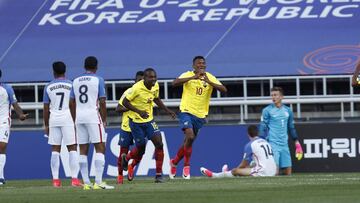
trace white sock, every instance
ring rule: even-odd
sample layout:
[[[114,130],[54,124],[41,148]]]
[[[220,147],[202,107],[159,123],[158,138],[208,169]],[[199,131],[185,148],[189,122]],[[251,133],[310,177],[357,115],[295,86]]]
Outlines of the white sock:
[[[213,178],[225,178],[234,177],[232,173],[230,172],[232,171],[223,171],[225,172],[213,173]]]
[[[85,155],[81,155],[80,154],[79,159],[80,170],[84,184],[91,184],[89,177],[88,167],[88,163],[87,156]]]
[[[3,179],[4,179],[4,168],[6,161],[6,154],[0,154],[0,178]]]
[[[59,175],[60,159],[60,153],[55,151],[52,151],[51,156],[51,160],[50,162],[52,175],[53,179],[59,179]]]
[[[79,155],[77,151],[70,151],[69,154],[69,164],[71,172],[71,174],[72,178],[76,178],[78,177],[79,169]]]
[[[95,156],[95,183],[100,184],[102,183],[102,177],[104,169],[105,163],[105,159],[104,154],[100,153],[96,153]]]

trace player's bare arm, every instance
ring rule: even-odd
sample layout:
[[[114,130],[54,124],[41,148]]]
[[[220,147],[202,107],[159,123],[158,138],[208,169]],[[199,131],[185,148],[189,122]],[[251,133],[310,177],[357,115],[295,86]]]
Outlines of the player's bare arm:
[[[358,76],[359,78],[360,68],[360,60],[359,60],[356,66],[352,79],[352,86],[354,87],[359,86],[359,84],[357,80]]]
[[[150,116],[149,115],[146,111],[142,111],[133,106],[127,98],[125,97],[123,101],[123,103],[124,107],[139,114],[142,118],[146,119]]]
[[[123,106],[119,104],[118,104],[115,110],[117,112],[120,114],[128,111],[128,109]]]
[[[217,90],[223,93],[226,93],[227,92],[227,88],[223,85],[216,84],[211,81],[210,80],[207,75],[205,72],[202,78],[203,80]]]
[[[101,97],[99,100],[100,106],[100,115],[102,119],[104,126],[106,126],[107,120],[106,102],[106,98],[105,97]]]
[[[160,98],[155,98],[154,101],[159,108],[164,110],[166,112],[174,119],[176,118],[176,114],[171,110],[165,106]]]
[[[248,161],[244,160],[243,159],[237,168],[248,168],[249,166],[249,165]]]
[[[200,73],[195,73],[195,75],[191,77],[183,78],[177,78],[172,82],[172,86],[180,86],[187,82],[191,80],[195,80],[200,78]]]
[[[27,120],[28,114],[24,114],[22,109],[21,108],[18,104],[17,102],[12,105],[14,109],[14,110],[18,116],[21,121],[25,120],[26,118]]]
[[[75,99],[70,99],[69,103],[69,107],[70,111],[73,121],[74,123],[76,119],[76,104]]]
[[[49,105],[48,103],[44,103],[43,108],[43,112],[44,128],[44,133],[47,135],[49,135],[49,115],[50,117]]]

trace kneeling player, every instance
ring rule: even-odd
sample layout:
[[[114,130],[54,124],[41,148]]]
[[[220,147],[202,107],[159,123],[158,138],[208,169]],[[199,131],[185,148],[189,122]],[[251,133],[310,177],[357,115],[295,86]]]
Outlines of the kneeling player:
[[[276,165],[273,157],[273,153],[270,145],[267,141],[263,139],[258,137],[258,130],[256,126],[250,125],[248,128],[248,135],[251,141],[245,145],[244,152],[244,157],[242,161],[238,167],[233,169],[230,171],[227,170],[227,167],[223,168],[223,172],[215,173],[203,167],[200,168],[201,173],[207,177],[216,178],[220,178],[240,176],[275,176],[277,171]],[[253,159],[254,164],[249,165]]]

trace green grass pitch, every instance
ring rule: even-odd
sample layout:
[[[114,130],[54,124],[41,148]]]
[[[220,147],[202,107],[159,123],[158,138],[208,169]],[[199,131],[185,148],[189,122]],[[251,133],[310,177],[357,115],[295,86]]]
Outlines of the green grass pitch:
[[[245,177],[229,179],[211,179],[203,177],[194,177],[190,180],[175,179],[161,184],[157,184],[153,183],[153,179],[136,177],[133,182],[124,181],[124,185],[116,185],[115,190],[100,190],[84,191],[79,188],[74,188],[69,186],[69,181],[63,181],[63,188],[52,188],[50,180],[26,180],[8,181],[6,185],[0,187],[0,203],[35,202],[44,202],[49,203],[63,202],[88,203],[92,202],[101,203],[113,202],[122,203],[130,202],[134,203],[138,202],[155,203],[184,202],[207,203],[218,202],[231,203],[235,202],[290,203],[296,202],[307,203],[335,203],[360,202],[360,173],[330,173],[328,174],[296,174],[292,176],[268,177],[264,178],[254,177]],[[108,184],[115,185],[115,180],[107,180]]]

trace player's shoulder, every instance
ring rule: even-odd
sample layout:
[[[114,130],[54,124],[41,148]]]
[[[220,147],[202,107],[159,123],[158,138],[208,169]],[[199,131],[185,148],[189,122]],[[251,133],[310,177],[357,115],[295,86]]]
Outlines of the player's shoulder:
[[[194,72],[192,71],[187,71],[183,72],[180,76],[181,77],[190,77],[194,75]]]
[[[285,110],[290,111],[291,111],[291,108],[288,106],[284,104],[282,105]]]
[[[206,75],[209,77],[216,78],[214,75],[209,72],[206,72]]]
[[[6,83],[0,83],[0,87],[1,87],[7,91],[13,91],[13,89],[11,85]]]
[[[267,106],[263,108],[263,112],[269,111],[274,108],[274,104],[271,104],[267,105]]]

